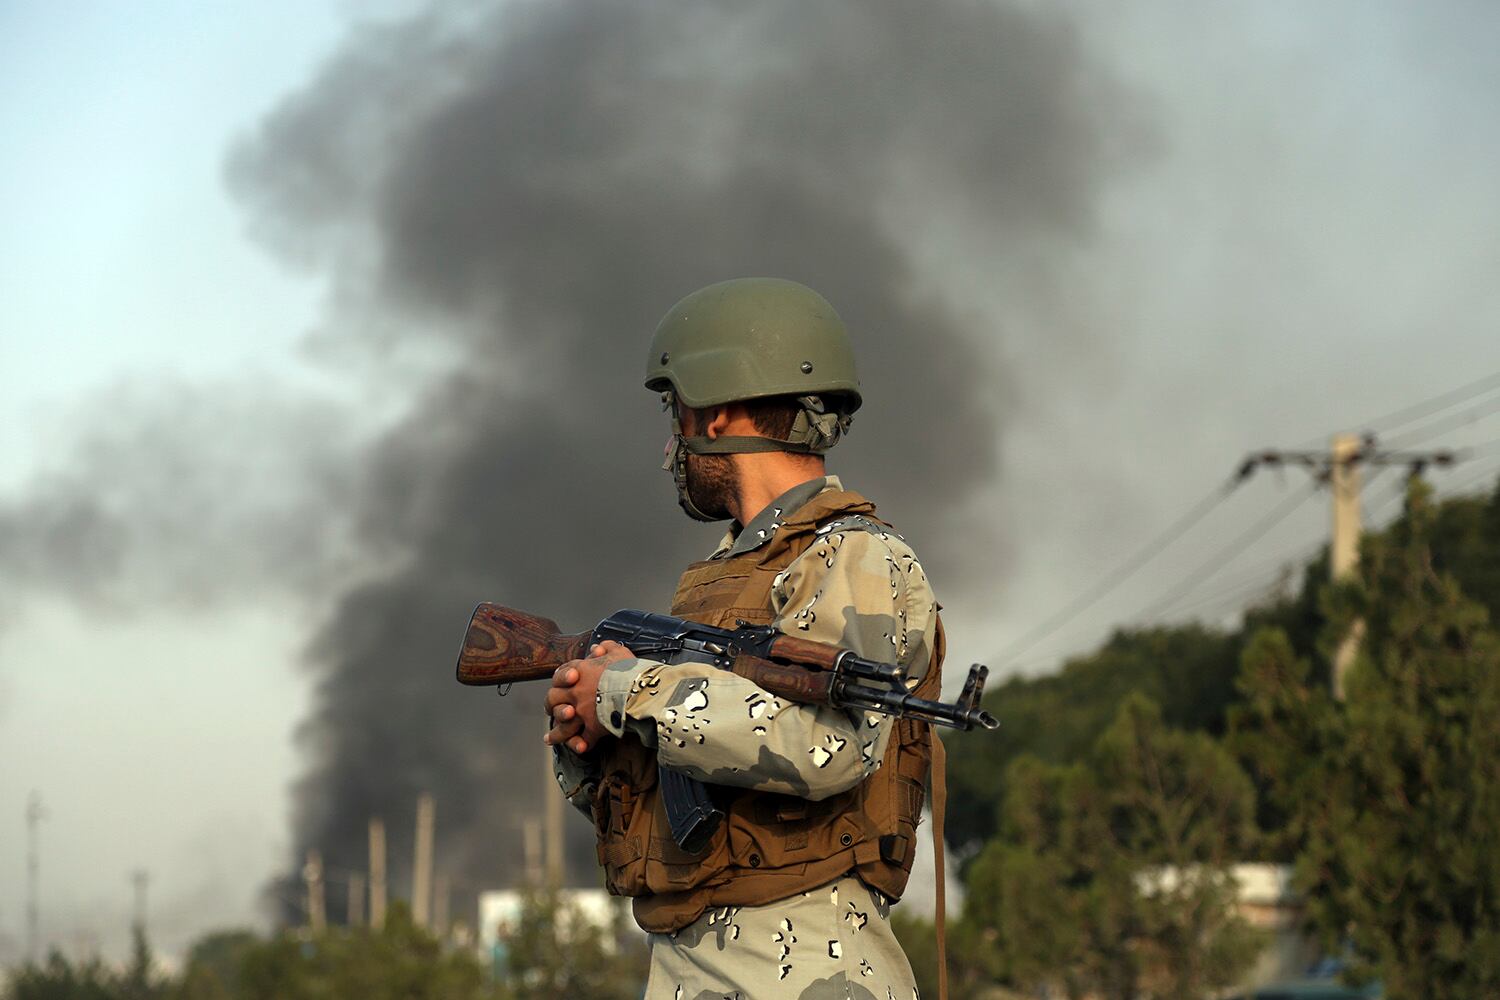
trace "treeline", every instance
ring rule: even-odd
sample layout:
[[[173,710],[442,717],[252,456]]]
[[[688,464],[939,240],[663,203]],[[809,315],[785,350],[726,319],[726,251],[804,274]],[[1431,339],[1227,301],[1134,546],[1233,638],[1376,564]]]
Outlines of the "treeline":
[[[1291,863],[1310,930],[1355,980],[1380,980],[1388,1000],[1500,997],[1500,633],[1500,494],[1434,503],[1425,485],[1413,480],[1402,519],[1364,539],[1357,579],[1333,585],[1323,557],[1308,565],[1298,592],[1267,599],[1234,631],[1194,625],[1123,630],[1052,677],[1011,680],[989,694],[985,706],[1004,722],[999,732],[949,736],[950,842],[964,859],[965,908],[948,927],[953,1000],[1014,995],[1137,1000],[1216,997],[1242,976],[1265,942],[1236,915],[1230,865],[1246,860]],[[623,1000],[641,995],[647,961],[639,934],[595,929],[555,900],[538,896],[487,964],[467,949],[446,948],[394,906],[383,929],[220,933],[199,941],[175,976],[158,976],[143,939],[124,971],[58,957],[13,973],[3,1000],[542,1000]],[[936,995],[932,929],[898,911],[896,924],[926,996]],[[1332,653],[1353,628],[1364,635],[1343,704],[1329,696]]]
[[[1,995],[7,1000],[554,1000],[563,996],[580,1000],[636,1000],[645,984],[646,954],[642,935],[622,927],[600,929],[554,897],[540,893],[525,900],[517,925],[485,963],[472,948],[448,946],[413,922],[405,904],[393,902],[382,929],[334,927],[315,933],[300,927],[266,937],[247,931],[219,932],[204,937],[191,948],[179,974],[159,973],[143,934],[137,931],[132,961],[119,971],[96,960],[73,962],[54,952],[44,964],[19,968]]]
[[[1381,980],[1387,998],[1500,996],[1500,635],[1500,494],[1434,503],[1426,486],[1413,480],[1402,519],[1364,539],[1358,580],[1331,585],[1325,555],[1308,566],[1300,589],[1249,610],[1237,631],[1190,625],[1123,630],[1052,677],[1011,680],[987,696],[986,707],[1003,720],[1000,732],[949,737],[950,840],[965,858],[966,906],[949,935],[955,997],[995,995],[997,984],[1027,995],[1125,998],[1214,996],[1245,973],[1263,942],[1235,914],[1228,866],[1241,861],[1292,862],[1311,930],[1331,954],[1344,957],[1351,981]],[[1330,697],[1332,651],[1352,628],[1364,633],[1343,704]],[[915,955],[930,953],[925,927],[908,922],[901,930]],[[918,963],[930,989],[934,977],[929,956]]]

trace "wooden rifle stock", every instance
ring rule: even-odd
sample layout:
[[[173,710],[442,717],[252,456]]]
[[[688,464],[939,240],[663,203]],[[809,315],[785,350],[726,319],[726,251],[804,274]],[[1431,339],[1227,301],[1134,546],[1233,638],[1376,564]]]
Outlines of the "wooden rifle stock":
[[[489,603],[480,603],[473,613],[457,663],[457,680],[466,685],[507,685],[514,682],[549,678],[562,663],[583,657],[587,650],[590,632],[563,635],[554,620]]]
[[[457,663],[457,679],[465,685],[488,686],[549,678],[560,665],[586,655],[590,633],[562,634],[556,623],[544,617],[489,603],[480,603],[473,613]],[[817,703],[827,701],[832,675],[819,670],[775,662],[740,653],[729,668],[772,694],[801,703]],[[789,640],[813,650],[837,653],[837,649],[799,640]],[[782,637],[777,644],[789,641]]]
[[[585,656],[591,633],[562,634],[554,620],[490,603],[480,603],[473,612],[457,664],[457,680],[466,685],[489,686],[549,678],[561,664]],[[728,669],[752,681],[770,693],[800,703],[819,703],[828,701],[832,675],[817,668],[780,663],[741,653],[735,657]],[[838,653],[837,648],[780,636],[775,645],[796,648],[776,649],[778,653],[793,653],[818,664]]]

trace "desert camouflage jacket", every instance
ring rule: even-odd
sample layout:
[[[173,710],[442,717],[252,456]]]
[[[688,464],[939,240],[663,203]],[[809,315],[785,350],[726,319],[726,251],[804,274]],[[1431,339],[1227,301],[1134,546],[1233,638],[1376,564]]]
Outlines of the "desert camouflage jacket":
[[[744,678],[700,663],[666,664],[644,659],[625,659],[609,666],[600,678],[598,713],[601,723],[618,738],[630,733],[657,752],[661,764],[702,780],[819,800],[852,787],[878,768],[890,736],[891,721],[881,714],[783,702]],[[903,538],[874,522],[851,516],[837,521],[774,581],[771,598],[775,624],[782,632],[853,649],[858,655],[906,666],[913,684],[922,677],[931,659],[937,604],[919,562]],[[768,543],[786,516],[825,490],[843,488],[831,475],[793,487],[740,529],[731,528],[710,558],[738,555]],[[588,814],[599,770],[591,758],[556,748],[557,778],[569,801]],[[677,725],[687,706],[668,704],[672,692],[692,692],[706,703],[691,706],[692,729]],[[682,684],[700,678],[707,684]]]

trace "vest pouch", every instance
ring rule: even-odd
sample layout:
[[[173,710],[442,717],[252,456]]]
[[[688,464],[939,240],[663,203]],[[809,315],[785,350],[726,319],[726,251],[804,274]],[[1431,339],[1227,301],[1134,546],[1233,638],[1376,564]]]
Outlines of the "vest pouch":
[[[596,790],[593,810],[598,838],[597,858],[605,873],[607,887],[612,894],[634,896],[645,890],[645,838],[637,817],[644,790],[635,785],[625,773],[617,771],[605,775]]]
[[[687,853],[672,839],[661,797],[656,795],[651,834],[646,841],[646,856],[644,860],[644,877],[648,891],[659,894],[678,893],[694,888],[718,874],[727,853],[725,825],[722,821],[703,850],[696,854]]]
[[[898,731],[896,735],[901,737],[892,776],[896,784],[894,802],[896,819],[914,826],[920,825],[923,807],[926,800],[926,785],[931,769],[931,753],[925,733],[912,726],[912,730]]]
[[[877,850],[870,856],[860,858],[857,874],[866,884],[897,900],[904,892],[916,851],[917,832],[925,799],[924,785],[930,765],[930,754],[923,726],[908,720],[897,720],[883,766],[866,781],[865,815],[879,833],[872,839]]]
[[[748,808],[733,809],[728,816],[729,855],[740,869],[773,869],[785,874],[802,873],[810,862],[818,861],[837,851],[838,835],[829,833],[829,824],[837,821],[850,804],[848,792],[818,801],[807,800],[797,796],[768,793],[756,793],[747,797]]]
[[[894,833],[882,836],[879,841],[880,854],[883,861],[909,872],[915,856],[916,842],[916,829],[920,822],[924,793],[920,783],[898,775],[895,785],[895,813]]]
[[[728,849],[729,857],[737,867],[753,871],[764,868],[798,873],[805,868],[805,864],[789,863],[785,840],[770,828],[747,821],[743,814],[732,813],[728,818]]]

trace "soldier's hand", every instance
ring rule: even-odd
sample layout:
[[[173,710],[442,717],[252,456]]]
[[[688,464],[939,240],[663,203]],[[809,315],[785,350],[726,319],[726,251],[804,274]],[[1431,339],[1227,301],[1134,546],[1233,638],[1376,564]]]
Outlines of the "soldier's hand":
[[[597,746],[600,740],[609,734],[597,719],[597,693],[599,677],[610,663],[634,657],[629,649],[613,640],[591,646],[587,658],[566,662],[555,672],[552,686],[547,690],[545,710],[553,726],[543,739],[547,744],[564,745],[582,755]]]

